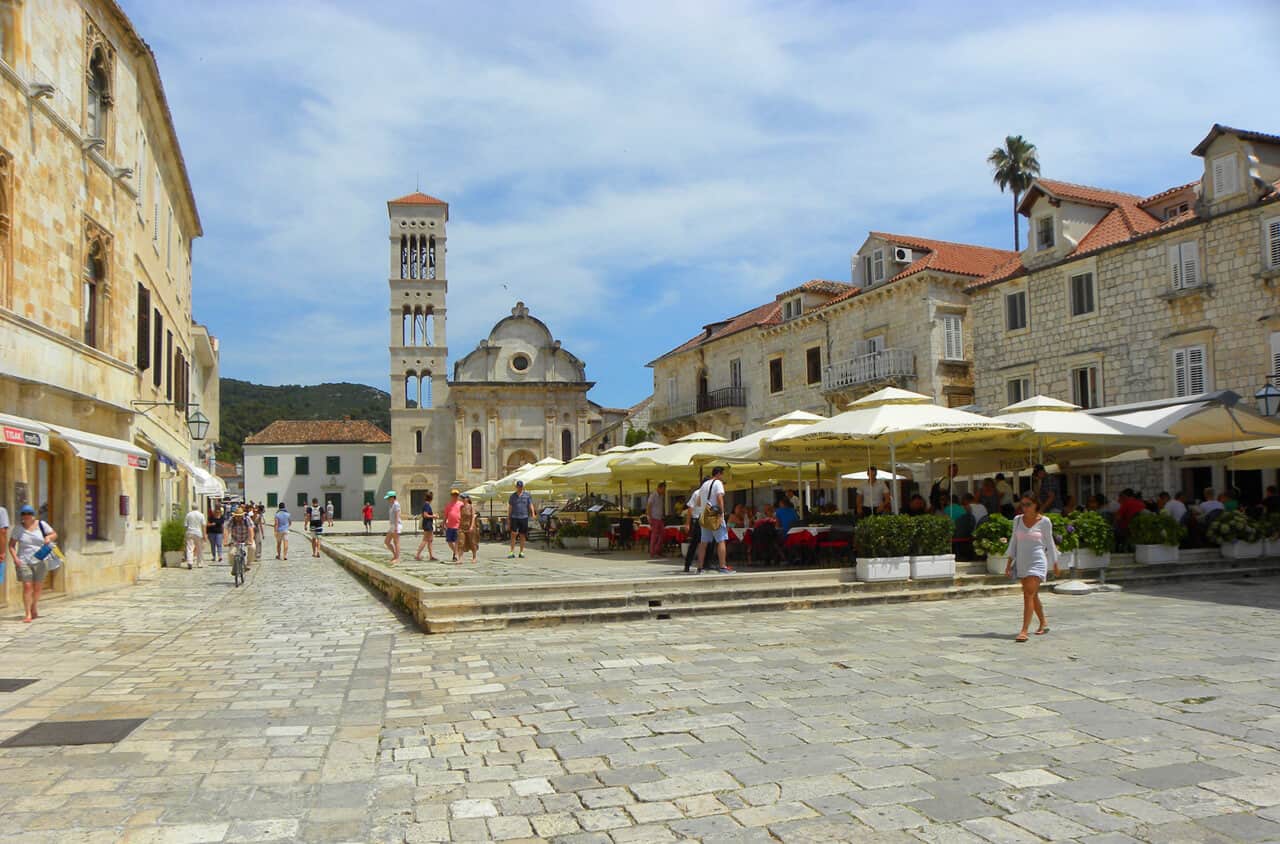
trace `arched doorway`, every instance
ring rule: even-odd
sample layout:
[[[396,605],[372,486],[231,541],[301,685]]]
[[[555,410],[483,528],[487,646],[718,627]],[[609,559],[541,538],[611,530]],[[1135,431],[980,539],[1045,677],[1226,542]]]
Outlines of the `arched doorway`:
[[[530,451],[521,449],[514,452],[508,456],[505,466],[505,470],[504,474],[509,474],[517,470],[523,465],[527,463],[534,463],[539,459]]]

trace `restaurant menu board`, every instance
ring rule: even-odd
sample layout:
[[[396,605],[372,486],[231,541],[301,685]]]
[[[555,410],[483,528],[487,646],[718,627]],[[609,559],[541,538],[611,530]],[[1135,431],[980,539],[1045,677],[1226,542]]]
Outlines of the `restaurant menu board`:
[[[92,539],[98,538],[98,487],[96,483],[86,484],[84,505],[85,509],[85,525],[86,537]]]

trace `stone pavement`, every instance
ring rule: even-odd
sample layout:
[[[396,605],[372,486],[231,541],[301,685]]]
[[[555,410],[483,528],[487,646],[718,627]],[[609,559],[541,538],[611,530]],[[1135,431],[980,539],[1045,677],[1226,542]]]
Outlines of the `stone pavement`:
[[[1053,631],[1023,646],[1011,643],[1018,608],[1014,601],[988,599],[428,637],[413,631],[335,563],[296,555],[287,563],[265,560],[238,591],[223,569],[165,570],[138,588],[50,605],[34,625],[0,621],[5,677],[39,677],[37,684],[0,696],[0,739],[44,718],[147,717],[146,724],[115,746],[0,749],[1,841],[56,842],[350,841],[386,842],[547,839],[569,842],[702,841],[1280,841],[1280,580],[1186,584],[1083,598],[1045,597]]]

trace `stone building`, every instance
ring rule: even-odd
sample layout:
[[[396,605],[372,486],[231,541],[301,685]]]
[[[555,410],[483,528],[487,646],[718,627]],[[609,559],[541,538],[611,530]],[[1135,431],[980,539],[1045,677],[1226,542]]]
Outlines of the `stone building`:
[[[705,326],[702,333],[652,362],[655,390],[650,425],[668,440],[699,429],[733,438],[760,428],[767,420],[797,409],[828,415],[841,411],[850,401],[884,386],[900,386],[933,396],[937,402],[959,407],[973,401],[973,358],[967,285],[1016,257],[1003,250],[872,231],[851,260],[851,283],[813,280],[777,295],[774,300],[730,319]]]
[[[392,449],[391,484],[416,513],[426,491],[446,490],[454,484],[472,486],[504,475],[523,464],[551,456],[567,460],[576,454],[584,441],[626,414],[602,408],[585,398],[593,383],[586,380],[585,363],[564,349],[544,324],[519,302],[474,350],[455,363],[452,381],[447,378],[446,299],[448,288],[446,273],[448,204],[419,192],[390,201],[390,329]]]
[[[0,2],[0,393],[5,445],[0,448],[0,502],[13,514],[20,504],[31,503],[58,531],[69,562],[49,579],[52,590],[73,595],[130,583],[160,563],[160,522],[196,495],[196,444],[189,418],[197,409],[216,425],[217,341],[192,321],[191,247],[202,228],[153,54],[114,0]],[[10,577],[0,591],[6,602],[18,601],[18,584]]]
[[[1280,198],[1280,137],[1215,125],[1192,152],[1203,160],[1197,179],[1146,197],[1047,179],[1036,180],[1018,207],[1030,229],[1027,246],[1015,262],[973,282],[969,288],[978,336],[975,352],[977,403],[989,412],[1039,392],[1090,408],[1195,396],[1228,389],[1248,398],[1280,372]],[[1158,467],[1147,462],[1111,467],[1110,491],[1128,483],[1151,493],[1161,481]],[[1224,481],[1220,464],[1183,459],[1176,484],[1191,492]],[[1075,477],[1073,491],[1086,495],[1100,484],[1100,470],[1088,470]],[[1239,472],[1233,483],[1260,486],[1261,480]]]
[[[303,509],[313,498],[324,504],[334,504],[335,520],[359,520],[363,504],[372,503],[377,519],[387,519],[388,505],[383,496],[391,487],[391,437],[371,422],[347,418],[340,420],[278,420],[244,440],[244,493],[249,500],[265,503],[270,511],[283,502],[297,521],[302,519]]]

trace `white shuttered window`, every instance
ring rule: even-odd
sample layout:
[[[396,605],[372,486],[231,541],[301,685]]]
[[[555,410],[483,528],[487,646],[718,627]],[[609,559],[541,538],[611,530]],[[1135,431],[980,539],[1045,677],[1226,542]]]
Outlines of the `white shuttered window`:
[[[1173,371],[1174,393],[1177,398],[1202,394],[1208,390],[1207,373],[1206,348],[1203,344],[1173,350]]]
[[[1269,337],[1270,357],[1270,363],[1269,382],[1275,386],[1280,387],[1280,332],[1271,332]]]
[[[1238,168],[1234,154],[1216,157],[1212,162],[1212,173],[1214,197],[1216,199],[1236,193],[1239,189],[1238,178]]]
[[[1268,268],[1275,269],[1280,269],[1280,216],[1264,221],[1264,260]]]
[[[1199,271],[1198,244],[1194,241],[1188,241],[1169,247],[1168,256],[1171,275],[1171,284],[1174,291],[1198,287],[1202,281]]]
[[[964,352],[962,319],[960,315],[949,314],[941,316],[942,321],[944,340],[944,360],[964,360]]]

